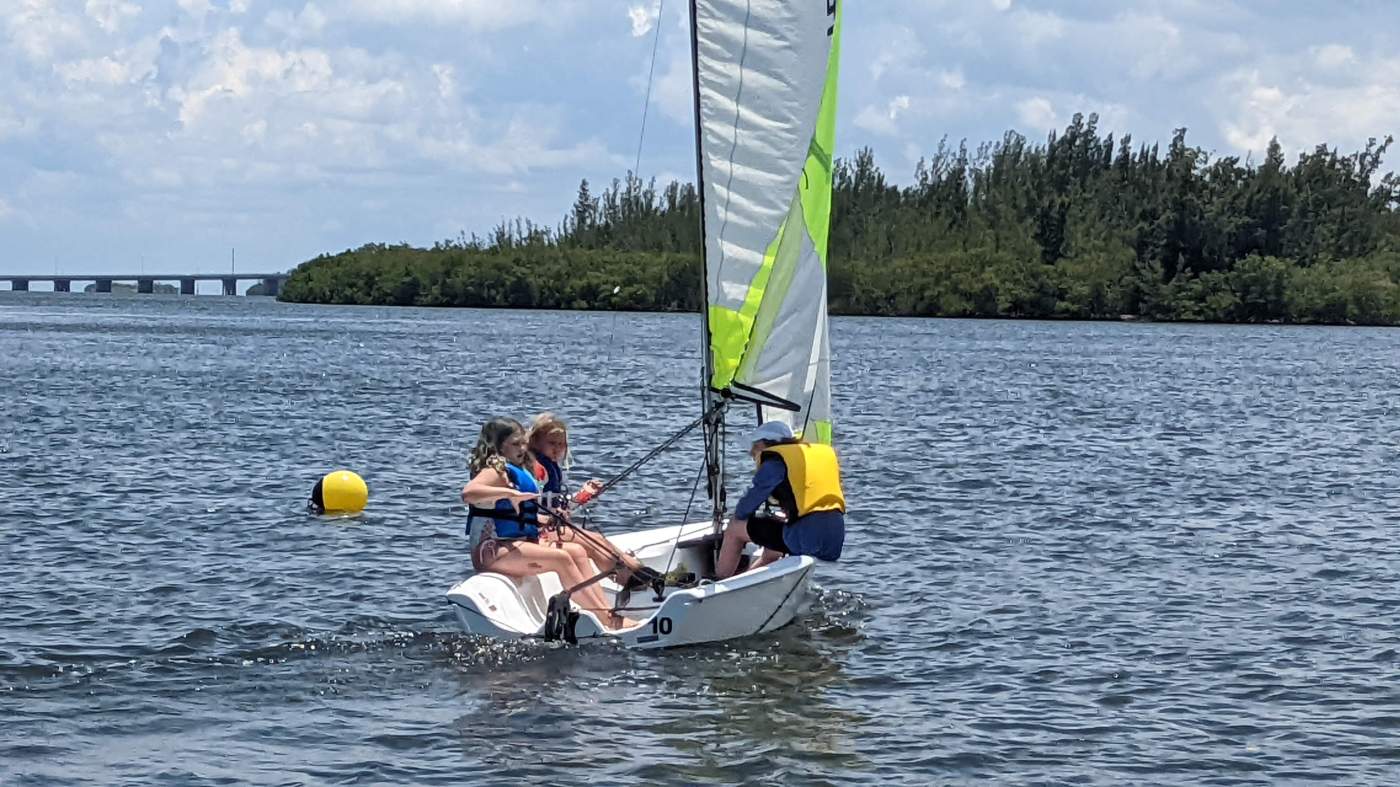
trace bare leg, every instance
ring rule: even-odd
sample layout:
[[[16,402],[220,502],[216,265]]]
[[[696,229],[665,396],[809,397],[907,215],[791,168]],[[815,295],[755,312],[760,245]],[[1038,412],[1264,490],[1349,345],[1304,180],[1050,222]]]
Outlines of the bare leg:
[[[563,549],[527,542],[512,542],[500,548],[487,570],[515,577],[529,576],[551,571],[556,572],[565,588],[578,585],[590,577],[580,571],[571,554]],[[602,591],[595,584],[581,589],[574,594],[582,607],[594,611],[606,627],[613,628],[625,627],[635,622],[621,618],[614,620]]]
[[[567,542],[577,544],[587,551],[588,555],[603,571],[620,561],[628,572],[638,572],[642,567],[640,560],[613,545],[608,539],[600,534],[581,530],[567,529],[562,535],[562,539]]]
[[[716,569],[716,575],[718,579],[725,579],[733,576],[736,570],[745,545],[750,541],[747,529],[747,520],[735,519],[730,521],[725,530]]]
[[[601,588],[596,582],[573,593],[581,607],[591,610],[602,620],[614,616],[611,606]],[[555,546],[571,558],[584,580],[591,579],[600,572],[590,560],[588,553],[581,545],[558,541]],[[616,627],[626,627],[636,623],[617,614]]]

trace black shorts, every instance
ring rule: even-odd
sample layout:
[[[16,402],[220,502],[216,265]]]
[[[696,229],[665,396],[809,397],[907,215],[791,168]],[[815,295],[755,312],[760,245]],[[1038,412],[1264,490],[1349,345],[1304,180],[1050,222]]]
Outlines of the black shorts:
[[[789,554],[789,550],[783,539],[784,522],[770,517],[760,516],[754,516],[747,521],[747,530],[750,541],[766,549],[770,549],[785,554]]]

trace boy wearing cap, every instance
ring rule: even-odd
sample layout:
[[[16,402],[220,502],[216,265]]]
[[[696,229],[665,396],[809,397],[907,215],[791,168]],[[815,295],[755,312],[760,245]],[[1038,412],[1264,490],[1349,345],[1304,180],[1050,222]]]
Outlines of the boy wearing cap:
[[[765,553],[755,567],[767,564],[785,555],[807,555],[832,562],[839,558],[844,540],[844,496],[840,486],[839,467],[835,453],[829,445],[805,443],[796,439],[786,423],[768,420],[749,435],[750,451],[758,466],[752,484],[737,503],[733,517],[726,528],[716,571],[717,579],[723,579],[735,574],[745,544],[752,542],[764,548]],[[755,515],[758,509],[769,497],[774,498],[786,519]]]

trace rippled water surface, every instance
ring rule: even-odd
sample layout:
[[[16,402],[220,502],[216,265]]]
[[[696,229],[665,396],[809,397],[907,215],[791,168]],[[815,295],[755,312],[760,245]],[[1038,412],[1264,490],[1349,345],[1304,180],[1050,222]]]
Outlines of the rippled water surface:
[[[459,634],[443,592],[468,571],[457,491],[465,479],[464,450],[485,417],[556,409],[573,421],[576,458],[584,475],[615,472],[698,413],[696,316],[306,307],[249,299],[2,294],[0,312],[0,782],[17,784],[626,783],[1396,783],[1400,778],[1400,332],[1364,329],[842,319],[833,322],[837,432],[851,512],[845,560],[819,571],[813,609],[777,635],[653,654],[602,646],[485,643]],[[690,439],[600,505],[608,531],[671,523],[686,510],[701,453]],[[315,478],[340,465],[358,470],[371,485],[371,506],[360,519],[312,519],[300,507]]]

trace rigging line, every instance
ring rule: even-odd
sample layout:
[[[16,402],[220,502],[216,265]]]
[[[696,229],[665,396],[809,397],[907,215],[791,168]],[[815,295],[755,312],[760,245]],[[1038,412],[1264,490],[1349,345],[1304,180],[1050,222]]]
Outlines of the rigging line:
[[[706,469],[706,464],[702,462],[696,476],[691,495],[685,513],[681,519],[674,538],[669,541],[673,543],[665,569],[661,572],[663,577],[669,574],[676,557],[677,547],[696,497],[700,480],[703,476]]]
[[[685,427],[603,484],[590,500],[575,506],[573,510],[582,510],[601,497],[602,493],[612,488],[646,463],[677,442],[684,436],[698,427],[715,412],[722,410],[727,404],[727,400],[720,400],[706,413],[690,423]]]
[[[650,99],[652,91],[654,68],[656,60],[664,10],[664,0],[659,0],[657,7],[656,29],[654,35],[653,46],[648,74],[647,84],[636,156],[636,162],[634,166],[634,174],[640,179],[640,160],[642,152]]]
[[[803,412],[804,419],[799,434],[805,435],[807,427],[810,421],[811,410],[819,384],[815,381],[806,407]]]

